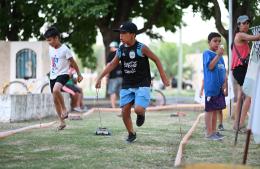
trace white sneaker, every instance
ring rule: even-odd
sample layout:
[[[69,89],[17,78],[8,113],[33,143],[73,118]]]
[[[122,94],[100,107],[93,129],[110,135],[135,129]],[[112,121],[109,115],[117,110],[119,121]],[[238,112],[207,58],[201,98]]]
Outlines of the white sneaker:
[[[80,109],[84,112],[88,111],[88,107],[86,106],[84,106],[84,107]]]
[[[83,111],[80,107],[76,107],[72,109],[74,110],[73,111],[79,112],[83,112]]]

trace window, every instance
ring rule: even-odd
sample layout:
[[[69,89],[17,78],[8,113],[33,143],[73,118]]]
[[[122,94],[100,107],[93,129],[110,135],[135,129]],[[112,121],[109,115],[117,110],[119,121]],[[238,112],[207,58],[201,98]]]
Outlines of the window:
[[[35,78],[36,78],[36,54],[33,50],[29,49],[21,49],[16,55],[16,78],[24,79]]]

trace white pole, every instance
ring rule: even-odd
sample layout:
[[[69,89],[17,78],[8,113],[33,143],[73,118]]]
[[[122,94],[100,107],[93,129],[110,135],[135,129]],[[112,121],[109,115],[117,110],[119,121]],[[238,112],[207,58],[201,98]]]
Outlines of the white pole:
[[[231,46],[233,38],[233,3],[232,5],[233,1],[234,0],[229,0],[228,9],[229,7],[229,28],[228,37],[229,41],[228,48],[229,51],[228,60],[229,65],[228,66],[229,81],[232,83],[233,83],[233,80],[230,79],[232,77],[231,72],[232,53]],[[233,89],[231,86],[231,85],[233,86],[232,84],[228,84],[230,103],[228,107],[230,116],[231,116],[233,102],[230,94]]]
[[[182,54],[183,56],[182,51],[183,53],[182,48],[182,26],[180,26],[179,33],[179,47],[178,62],[178,84],[177,82],[178,90],[179,95],[182,89],[182,77],[183,63],[183,59]]]
[[[229,54],[228,61],[229,59],[229,63],[228,67],[229,65],[229,70],[228,70],[230,74],[231,69],[231,65],[232,53],[231,47],[233,36],[232,38],[233,32],[233,17],[232,13],[233,7],[232,0],[229,0],[229,32],[228,36],[229,42],[228,46],[229,52]]]

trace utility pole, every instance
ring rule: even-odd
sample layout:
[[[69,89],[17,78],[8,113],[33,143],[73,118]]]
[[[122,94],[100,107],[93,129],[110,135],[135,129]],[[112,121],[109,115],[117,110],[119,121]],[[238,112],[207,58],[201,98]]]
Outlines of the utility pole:
[[[179,46],[178,44],[179,48],[178,61],[178,81],[177,85],[178,89],[178,93],[179,95],[182,89],[182,81],[183,65],[183,55],[182,40],[182,26],[180,26],[179,33]]]
[[[229,0],[228,9],[229,7],[229,27],[228,40],[229,38],[228,43],[229,41],[228,48],[229,52],[228,53],[228,69],[229,79],[230,79],[231,83],[233,83],[232,79],[229,78],[233,78],[232,77],[231,74],[231,69],[232,53],[231,46],[233,38],[233,0]],[[230,116],[232,115],[232,108],[233,102],[229,93],[229,95],[230,103],[228,106],[228,108]],[[229,84],[228,87],[229,89],[228,90],[230,94],[232,88],[231,87],[232,84]]]
[[[229,63],[228,68],[229,68],[228,71],[230,74],[231,66],[232,53],[231,46],[233,38],[232,35],[233,37],[233,7],[232,0],[229,0],[229,6],[228,4],[229,10],[229,32],[228,37],[229,41],[228,48],[229,52],[227,53],[229,53],[228,60],[228,65]]]

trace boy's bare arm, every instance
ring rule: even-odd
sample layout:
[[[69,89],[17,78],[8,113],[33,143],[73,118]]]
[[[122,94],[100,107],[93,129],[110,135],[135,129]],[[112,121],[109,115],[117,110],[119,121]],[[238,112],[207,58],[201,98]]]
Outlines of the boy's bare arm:
[[[78,79],[78,82],[80,82],[84,79],[83,78],[80,72],[77,64],[73,58],[72,56],[70,59],[69,57],[70,65],[76,70],[78,77],[77,81]]]
[[[142,50],[143,54],[149,58],[154,61],[160,74],[162,80],[165,86],[169,86],[170,84],[165,72],[159,59],[147,46],[144,46]]]
[[[223,48],[219,48],[216,52],[217,54],[214,58],[214,60],[213,58],[209,65],[209,69],[212,70],[213,70],[215,66],[218,61],[222,56],[224,52],[224,49]]]
[[[226,75],[225,80],[223,86],[224,87],[222,87],[224,92],[223,92],[225,96],[228,96],[228,78]]]
[[[204,85],[204,78],[202,81],[200,92],[200,97],[204,96],[203,95]]]
[[[119,59],[116,55],[113,60],[109,63],[107,64],[105,68],[97,79],[95,87],[98,88],[102,87],[101,86],[101,81],[104,76],[112,71],[119,63]]]

